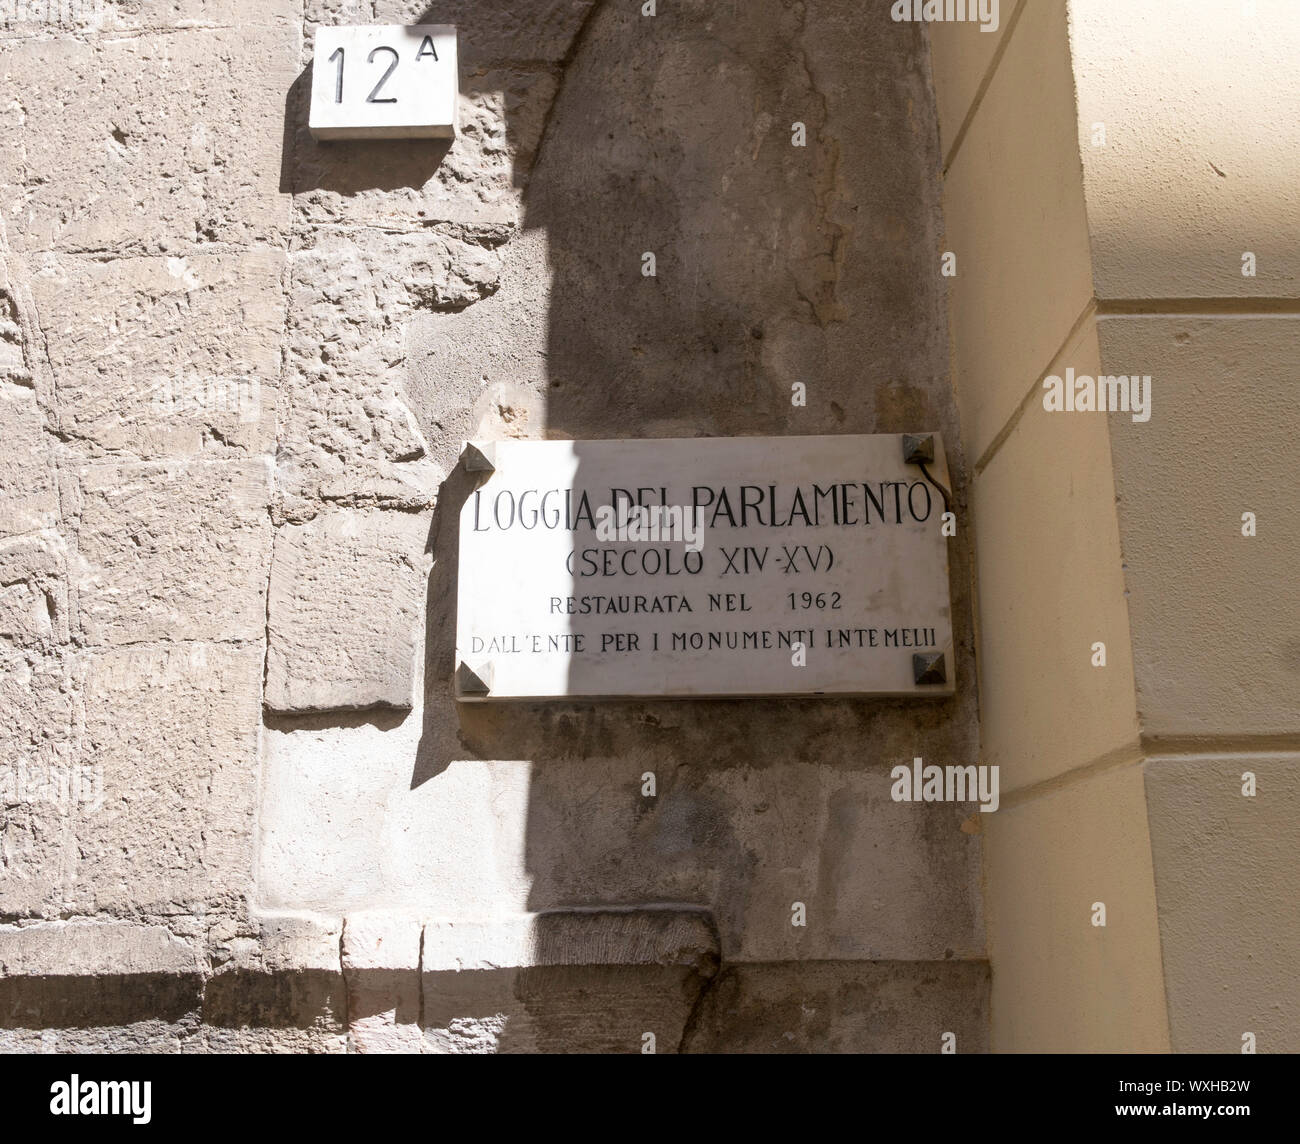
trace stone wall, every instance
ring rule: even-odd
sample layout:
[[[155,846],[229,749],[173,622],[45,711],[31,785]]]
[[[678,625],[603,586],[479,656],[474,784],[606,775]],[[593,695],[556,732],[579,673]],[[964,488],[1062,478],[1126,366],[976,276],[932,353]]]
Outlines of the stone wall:
[[[463,440],[943,431],[963,512],[967,473],[951,394],[940,239],[940,156],[924,32],[858,0],[662,3],[653,17],[629,0],[448,0],[440,5],[338,0],[104,1],[77,23],[0,25],[0,541],[0,748],[4,760],[99,781],[100,802],[5,801],[0,825],[0,1045],[12,1048],[551,1050],[688,1050],[893,1049],[934,1052],[949,1031],[963,1052],[985,1047],[988,980],[979,889],[981,816],[970,806],[892,803],[889,768],[918,756],[949,764],[977,761],[969,534],[951,543],[958,696],[938,703],[770,700],[458,707],[452,692],[457,512],[469,486],[457,460]],[[319,23],[457,23],[461,50],[460,132],[454,142],[315,142],[305,128],[312,31]],[[808,385],[807,407],[791,406],[791,383]],[[657,276],[641,275],[642,252],[656,252]]]

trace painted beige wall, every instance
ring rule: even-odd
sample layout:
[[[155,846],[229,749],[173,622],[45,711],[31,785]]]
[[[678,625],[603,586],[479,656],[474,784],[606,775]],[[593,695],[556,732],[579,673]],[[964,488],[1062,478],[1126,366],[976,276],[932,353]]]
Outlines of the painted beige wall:
[[[995,1050],[1240,1051],[1243,1032],[1255,1032],[1260,1052],[1300,1048],[1294,982],[1300,938],[1295,918],[1295,808],[1300,798],[1300,619],[1283,586],[1294,580],[1294,527],[1300,387],[1295,384],[1300,285],[1300,126],[1283,109],[1294,104],[1300,25],[1286,0],[1190,6],[1170,0],[1037,0],[1009,5],[994,45],[973,26],[934,25],[930,41],[946,173],[946,248],[958,254],[959,274],[950,284],[953,376],[973,478],[983,762],[1002,766],[1004,807],[986,827],[985,902],[993,975],[991,1044]],[[1069,366],[1081,373],[1152,375],[1152,418],[1043,412],[1040,380]],[[1091,901],[1107,902],[1107,928],[1090,925]],[[1091,642],[1106,642],[1107,667],[1090,666]],[[1258,536],[1241,535],[1242,512],[1257,513]],[[1246,771],[1259,783],[1254,799],[1241,794]],[[1241,275],[1246,251],[1256,254],[1257,275]]]
[[[1300,285],[1300,192],[1295,179],[1300,130],[1294,110],[1300,85],[1294,72],[1300,25],[1293,0],[1219,0],[1189,4],[1181,0],[1070,0],[1069,11],[1073,66],[1078,100],[1082,166],[1099,299],[1223,299],[1296,298]],[[1241,254],[1249,250],[1260,256],[1257,277],[1241,276]],[[1091,146],[1092,124],[1106,124],[1105,146]]]
[[[1151,861],[1140,757],[1132,755],[1111,766],[1101,764],[1007,801],[986,830],[987,917],[993,970],[991,1004],[991,1048],[1003,1052],[1164,1052],[1169,1050]],[[1105,927],[1092,924],[1097,902],[1105,905]]]
[[[1099,341],[1108,372],[1152,374],[1154,395],[1150,423],[1109,419],[1130,615],[1171,1041],[1174,1050],[1240,1052],[1243,1033],[1254,1033],[1259,1051],[1300,1051],[1300,923],[1296,915],[1296,809],[1300,802],[1300,620],[1291,586],[1295,583],[1300,348],[1300,126],[1295,117],[1300,24],[1290,0],[1189,5],[1163,0],[1134,5],[1111,0],[1073,0],[1069,11],[1082,140],[1091,122],[1107,122],[1107,146],[1080,148],[1099,306]],[[1257,536],[1242,536],[1242,512],[1256,513]],[[1242,796],[1242,774],[1256,774],[1257,795]],[[1246,252],[1255,255],[1256,275],[1241,273]]]

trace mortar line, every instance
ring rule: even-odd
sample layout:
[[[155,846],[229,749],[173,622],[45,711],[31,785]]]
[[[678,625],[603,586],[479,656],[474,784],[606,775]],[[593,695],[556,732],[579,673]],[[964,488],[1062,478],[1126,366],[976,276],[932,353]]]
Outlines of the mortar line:
[[[1017,6],[1008,20],[1006,28],[993,54],[950,148],[944,162],[942,173],[945,178],[970,127],[1008,47],[1022,12],[1027,4],[1027,0],[1018,0]]]
[[[1090,298],[1042,372],[1037,375],[1009,418],[974,464],[974,472],[978,477],[991,462],[996,454],[1018,425],[1032,400],[1040,388],[1043,378],[1047,377],[1062,358],[1089,318],[1096,314],[1096,297]]]
[[[1104,753],[1089,762],[1064,772],[1008,792],[1001,797],[999,809],[1010,809],[1068,789],[1103,774],[1141,763],[1146,758],[1139,738],[1135,738],[1127,743]]]
[[[1206,297],[1097,299],[1098,317],[1155,316],[1300,316],[1300,297],[1266,296],[1252,297],[1216,296]]]
[[[1142,749],[1147,756],[1186,758],[1252,756],[1273,757],[1282,754],[1300,755],[1300,733],[1283,733],[1270,735],[1203,735],[1172,736],[1167,738],[1143,735],[1141,739]]]
[[[284,264],[282,273],[283,313],[280,367],[274,399],[274,441],[270,458],[270,484],[267,510],[270,528],[266,567],[263,630],[261,642],[262,660],[258,701],[255,801],[251,833],[253,849],[248,896],[249,913],[255,912],[260,893],[263,816],[267,777],[268,726],[266,706],[266,687],[269,665],[272,582],[279,529],[276,525],[275,510],[278,483],[277,462],[281,441],[280,411],[282,401],[288,396],[288,383],[291,366],[289,347],[293,292],[295,236],[299,225],[295,204],[296,195],[291,191],[289,195],[288,223],[285,229]],[[303,0],[298,24],[295,57],[301,63],[306,38],[307,0]],[[297,146],[294,140],[289,162],[296,165]]]

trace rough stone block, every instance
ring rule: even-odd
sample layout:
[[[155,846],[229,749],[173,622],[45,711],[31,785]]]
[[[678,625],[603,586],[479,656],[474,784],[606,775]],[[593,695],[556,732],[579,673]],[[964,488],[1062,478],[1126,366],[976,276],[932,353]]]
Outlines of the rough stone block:
[[[338,1053],[346,1050],[346,999],[343,980],[336,964],[333,970],[290,970],[267,972],[238,968],[223,969],[207,981],[203,999],[203,1038],[206,1049],[213,1052],[277,1052]]]
[[[80,724],[80,695],[85,660],[72,654],[45,655],[36,650],[15,650],[0,642],[0,760],[7,762],[36,758],[45,761],[67,757],[71,749],[73,729]]]
[[[0,7],[0,41],[59,38],[73,34],[83,37],[125,37],[147,32],[173,32],[226,27],[266,29],[271,25],[287,23],[295,29],[303,18],[300,0],[160,0],[9,0]]]
[[[79,856],[70,901],[83,909],[160,908],[223,900],[236,906],[249,891],[260,723],[259,686],[262,668],[261,648],[192,643],[178,646],[146,644],[107,650],[91,655],[85,689],[85,727],[80,756],[88,764],[102,768],[103,805],[78,821],[76,841]]]
[[[40,533],[0,540],[0,638],[12,647],[38,648],[48,650],[59,644],[67,644],[69,637],[69,607],[67,589],[66,545],[61,535],[51,530]]]
[[[14,803],[8,792],[27,784],[45,781],[51,772],[43,770],[33,774],[33,765],[22,761],[0,763],[0,911],[10,917],[56,916],[63,898],[71,815],[67,805],[54,802]]]
[[[383,706],[407,709],[412,705],[428,566],[425,550],[429,527],[429,515],[375,510],[329,510],[307,523],[285,525],[277,531],[271,577],[265,705],[276,711],[312,711]],[[366,585],[383,585],[378,595],[366,590]]]
[[[339,221],[376,226],[406,225],[409,219],[518,225],[523,216],[523,194],[558,86],[561,65],[594,5],[593,0],[546,0],[520,5],[509,0],[454,0],[437,10],[437,20],[457,25],[462,66],[458,137],[449,145],[413,148],[380,142],[357,144],[344,149],[314,142],[306,130],[305,98],[296,101],[293,176],[296,210],[310,222]],[[356,0],[310,0],[305,9],[305,55],[317,24],[415,23],[429,14],[429,6],[410,0],[389,0],[376,6]]]
[[[347,1000],[341,966],[341,919],[310,915],[255,914],[256,940],[240,939],[231,943],[232,957],[206,983],[203,1001],[202,1047],[205,1051],[251,1053],[340,1053],[346,1051]]]
[[[417,918],[387,913],[362,913],[346,917],[342,935],[342,964],[348,995],[349,1041],[353,1052],[420,1052],[423,1044],[419,1023],[421,982],[419,973],[422,925]]]
[[[277,459],[277,485],[287,495],[344,504],[416,509],[431,506],[444,473],[428,460],[428,444],[405,402],[406,329],[410,315],[420,309],[458,310],[495,291],[500,270],[499,246],[506,238],[502,231],[435,228],[414,233],[342,232],[332,228],[311,233],[291,258],[293,284],[289,312],[289,353]],[[310,515],[301,505],[296,516]]]
[[[16,321],[16,308],[12,298],[5,290],[3,263],[0,261],[0,380],[19,382],[30,380],[23,353],[21,331]]]
[[[31,331],[30,314],[20,310],[18,285],[12,280],[7,251],[6,227],[0,218],[0,423],[4,428],[4,446],[0,453],[0,536],[50,527],[56,522],[58,507],[56,479],[38,398],[28,360]]]
[[[15,251],[43,250],[177,252],[185,245],[206,242],[283,244],[289,215],[288,198],[278,193],[284,100],[296,72],[297,29],[286,23],[263,26],[253,52],[246,33],[234,28],[192,28],[109,39],[24,39],[8,42],[0,64],[0,201]]]
[[[513,967],[619,965],[683,965],[711,976],[719,959],[718,937],[708,911],[699,908],[661,906],[653,907],[596,907],[514,915],[489,921],[463,920],[429,921],[424,930],[422,965],[425,972]]]
[[[312,915],[289,915],[263,914],[259,918],[261,960],[269,971],[329,970],[341,973],[341,944],[343,923],[341,919]]]
[[[510,232],[498,227],[471,228],[440,226],[407,233],[347,232],[334,228],[318,228],[304,237],[304,245],[293,252],[290,327],[293,347],[300,360],[325,373],[347,376],[381,364],[388,373],[401,361],[402,328],[396,321],[415,309],[458,310],[496,291],[502,262],[498,250]],[[370,350],[376,356],[358,357]]]
[[[101,32],[116,33],[203,26],[233,26],[263,29],[267,25],[285,21],[297,22],[301,17],[301,6],[298,0],[257,0],[253,3],[243,0],[99,0],[100,17],[96,25]]]
[[[954,1033],[956,1053],[988,1052],[988,1017],[989,965],[982,961],[939,962],[841,962],[741,964],[724,969],[703,998],[683,1039],[683,1053],[940,1053],[945,1033]]]
[[[276,397],[284,319],[281,278],[285,254],[271,248],[228,253],[89,261],[80,258],[47,256],[43,268],[33,276],[31,289],[56,388],[60,431],[94,452],[125,452],[144,457],[192,455],[223,444],[256,454],[274,449]]]
[[[116,973],[128,975],[155,974],[194,976],[200,972],[200,959],[195,949],[162,926],[114,922],[55,922],[26,926],[0,926],[0,977],[49,977],[58,976],[95,977]]]
[[[424,1029],[427,1051],[438,1053],[643,1052],[645,1033],[654,1033],[654,1052],[675,1052],[692,1008],[719,964],[718,937],[707,910],[665,906],[576,909],[513,916],[491,921],[436,921],[425,926],[422,967]]]
[[[34,390],[0,378],[0,422],[4,427],[4,449],[0,453],[0,535],[25,532],[52,526],[57,519],[58,501],[55,475]]]
[[[530,900],[540,906],[576,901],[668,899],[704,903],[712,909],[727,957],[756,961],[973,957],[985,947],[979,901],[981,837],[963,830],[963,821],[995,818],[968,805],[895,803],[890,796],[890,765],[911,760],[917,739],[903,734],[892,746],[878,742],[865,760],[851,733],[830,729],[836,716],[827,708],[828,731],[807,738],[815,763],[772,759],[771,743],[781,755],[791,750],[778,717],[753,715],[742,739],[733,728],[722,753],[706,729],[707,717],[692,728],[690,711],[674,726],[672,741],[630,768],[626,757],[549,760],[532,770],[526,826]],[[649,770],[658,774],[657,796],[645,800],[626,776]],[[760,784],[747,766],[717,765],[723,752],[745,759],[766,759]],[[804,902],[808,925],[791,926],[792,902]],[[926,761],[951,761],[933,737]],[[839,758],[829,741],[840,734],[853,758]],[[707,766],[691,765],[699,757],[714,760]]]
[[[706,978],[681,965],[551,965],[526,968],[426,975],[424,1002],[426,1051],[433,1053],[641,1053],[648,1048],[646,1033],[653,1034],[653,1052],[676,1053],[692,1011],[706,985]]]
[[[514,0],[449,0],[437,9],[441,21],[459,26],[468,53],[465,61],[476,65],[487,61],[542,62],[557,64],[562,60],[596,0],[535,0],[523,5]],[[423,0],[331,0],[307,0],[306,17],[309,22],[369,22],[413,23],[431,7]]]
[[[376,911],[350,914],[343,921],[341,955],[343,971],[348,974],[375,971],[395,972],[416,971],[420,964],[422,925],[418,919],[407,915]]]
[[[253,460],[94,465],[82,468],[76,526],[80,562],[75,577],[81,629],[89,645],[117,645],[150,640],[260,641],[265,635],[265,592],[271,541],[269,465]]]
[[[82,684],[85,666],[81,659],[64,651],[51,655],[35,650],[13,650],[0,642],[0,914],[19,917],[59,911],[75,857],[74,824],[86,809],[75,795],[85,774],[75,753],[77,734],[83,720]]]
[[[196,1025],[203,980],[200,960],[194,948],[159,926],[143,926],[127,923],[57,923],[22,927],[0,926],[0,1051],[175,1051]]]
[[[99,1003],[95,1010],[97,1019],[112,1023],[84,1026],[76,1022],[60,1027],[53,1018],[42,1018],[53,1022],[53,1027],[17,1027],[9,1030],[0,1022],[0,1053],[105,1055],[112,1054],[171,1054],[194,1051],[202,1044],[198,1010],[188,995],[172,1000],[154,1000],[152,1006],[174,1016],[132,1022],[126,1014],[135,1011],[134,994],[129,993],[113,1005]],[[117,991],[111,980],[102,987],[96,982],[90,987],[98,994],[106,990]],[[48,1008],[37,1007],[31,1012],[50,1012]],[[152,990],[153,985],[145,984],[143,989]],[[59,990],[69,988],[60,983]]]

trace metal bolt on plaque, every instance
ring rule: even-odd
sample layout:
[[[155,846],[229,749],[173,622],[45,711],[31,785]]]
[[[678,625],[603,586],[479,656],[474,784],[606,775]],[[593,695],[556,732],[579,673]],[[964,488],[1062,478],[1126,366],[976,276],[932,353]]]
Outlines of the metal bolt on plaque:
[[[904,462],[911,464],[932,464],[935,459],[935,443],[933,434],[917,435],[903,434],[903,446]]]
[[[490,661],[475,669],[470,667],[468,663],[462,662],[457,667],[455,678],[456,691],[459,696],[485,696],[490,694],[493,671]]]
[[[947,682],[945,655],[940,653],[913,653],[913,671],[915,683],[919,685],[934,684],[942,684]]]
[[[467,472],[494,472],[496,468],[495,459],[495,451],[493,443],[480,443],[466,442],[460,458]]]

